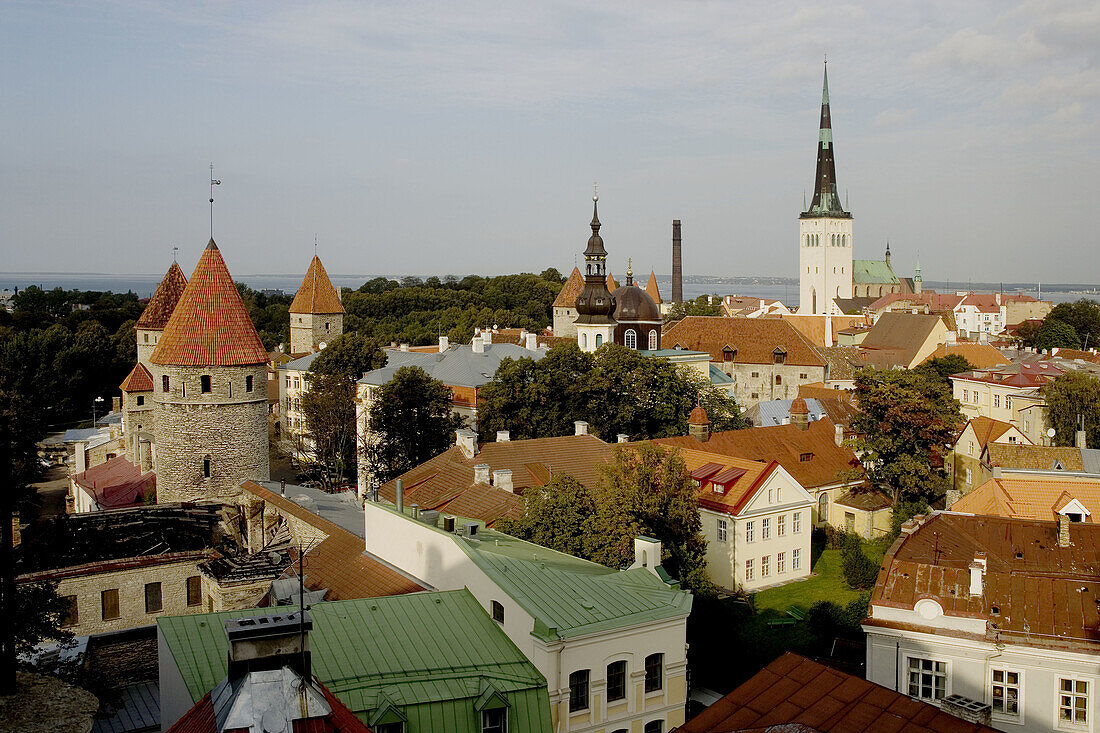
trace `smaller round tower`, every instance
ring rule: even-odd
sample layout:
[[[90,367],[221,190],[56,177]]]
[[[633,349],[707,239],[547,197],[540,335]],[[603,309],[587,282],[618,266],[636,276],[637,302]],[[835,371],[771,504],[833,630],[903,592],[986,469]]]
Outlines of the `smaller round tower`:
[[[334,287],[319,257],[315,255],[289,309],[291,342],[290,351],[295,354],[309,353],[319,350],[322,343],[326,343],[342,334],[344,311],[338,291]]]
[[[149,358],[153,352],[187,284],[187,280],[178,263],[174,262],[146,305],[135,325],[137,348],[137,361],[149,368]]]

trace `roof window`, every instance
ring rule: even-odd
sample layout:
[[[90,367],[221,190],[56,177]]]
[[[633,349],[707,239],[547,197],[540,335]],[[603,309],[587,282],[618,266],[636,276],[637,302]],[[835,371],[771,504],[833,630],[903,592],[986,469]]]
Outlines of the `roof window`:
[[[807,462],[813,459],[813,452],[807,452],[800,454],[800,462]]]

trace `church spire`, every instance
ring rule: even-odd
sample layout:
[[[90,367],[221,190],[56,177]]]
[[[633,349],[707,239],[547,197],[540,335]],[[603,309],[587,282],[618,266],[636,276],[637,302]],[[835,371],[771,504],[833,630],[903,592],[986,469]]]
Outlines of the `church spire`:
[[[840,201],[836,182],[827,73],[827,66],[823,78],[822,97],[816,172],[813,198],[808,209],[802,215],[806,217],[826,216],[831,217],[850,217],[850,213],[845,210]]]

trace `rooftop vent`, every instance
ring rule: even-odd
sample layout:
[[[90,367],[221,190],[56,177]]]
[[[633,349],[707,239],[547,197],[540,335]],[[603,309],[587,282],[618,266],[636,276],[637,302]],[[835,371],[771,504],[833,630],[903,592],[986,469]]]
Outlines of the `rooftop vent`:
[[[953,693],[942,701],[941,707],[945,712],[970,722],[987,726],[991,725],[991,705],[976,701]]]
[[[473,539],[479,539],[480,525],[474,522],[463,523],[463,535],[468,538]]]

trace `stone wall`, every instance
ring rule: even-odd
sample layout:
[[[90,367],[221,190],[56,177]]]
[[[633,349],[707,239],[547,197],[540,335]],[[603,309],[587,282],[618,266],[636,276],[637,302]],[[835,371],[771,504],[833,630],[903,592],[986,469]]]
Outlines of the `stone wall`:
[[[735,379],[735,398],[740,409],[745,410],[762,401],[797,398],[799,385],[825,381],[825,367],[817,367],[780,364],[739,364],[728,362],[721,365],[722,370]]]
[[[136,330],[137,356],[137,361],[143,364],[151,370],[151,365],[149,359],[159,339],[163,332],[161,330],[143,329]]]
[[[247,480],[265,481],[269,479],[269,445],[267,425],[266,368],[263,364],[234,367],[181,367],[154,365],[154,401],[158,498],[159,503],[218,499],[228,500],[238,496],[240,484]],[[201,393],[201,375],[211,376],[211,392]],[[162,377],[169,377],[169,392],[162,391]],[[204,476],[206,458],[210,459],[210,476]],[[246,379],[252,377],[253,391],[246,391]]]
[[[204,574],[202,580],[203,596],[202,609],[208,612],[254,608],[268,591],[271,586],[271,578],[267,577],[251,581],[221,584]]]
[[[315,351],[322,342],[327,343],[343,333],[343,314],[291,314],[290,318],[291,344],[291,353],[297,354]]]
[[[124,440],[125,451],[131,462],[138,464],[138,454],[137,437],[141,431],[155,435],[152,393],[148,392],[136,393],[124,393],[122,395],[122,405]],[[138,405],[139,397],[143,404]]]

